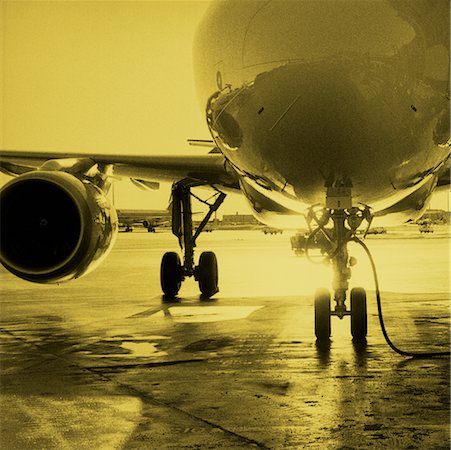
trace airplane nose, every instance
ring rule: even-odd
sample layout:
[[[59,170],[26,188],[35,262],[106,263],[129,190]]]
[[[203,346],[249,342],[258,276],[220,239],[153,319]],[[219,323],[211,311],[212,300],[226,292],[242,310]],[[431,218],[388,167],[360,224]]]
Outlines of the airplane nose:
[[[265,159],[299,192],[318,192],[329,178],[352,178],[352,184],[365,183],[374,186],[382,182],[382,175],[375,176],[376,171],[387,171],[410,159],[414,153],[412,139],[415,125],[412,92],[415,85],[418,59],[422,54],[422,41],[408,13],[400,4],[382,0],[377,2],[267,2],[258,9],[248,22],[242,48],[243,79],[248,80],[249,92],[242,92],[243,104],[250,101],[254,115],[258,114],[258,133],[246,127],[246,118],[240,117],[237,122],[243,125],[243,142],[259,146]],[[406,137],[402,148],[393,149],[401,134]],[[387,176],[383,181],[391,189]]]
[[[437,117],[449,117],[448,86],[448,44],[435,29],[449,29],[443,14],[430,13],[434,20],[427,20],[429,8],[424,2],[415,2],[415,7],[399,2],[382,0],[371,2],[354,1],[344,2],[237,2],[234,6],[244,5],[236,27],[226,28],[225,22],[211,21],[210,36],[228,36],[226,49],[221,52],[209,52],[210,45],[202,47],[202,55],[206,52],[214,62],[215,84],[211,75],[204,94],[207,101],[207,121],[212,134],[232,163],[267,187],[274,186],[292,192],[292,187],[298,197],[308,203],[317,203],[324,200],[326,182],[350,180],[361,201],[369,204],[408,186],[421,175],[419,167],[435,168],[443,159],[447,140],[448,122]],[[233,43],[239,49],[232,54]],[[427,25],[418,27],[421,20]]]
[[[258,141],[257,145],[267,153],[263,156],[277,164],[276,169],[287,175],[287,179],[295,181],[301,174],[305,182],[310,177],[319,177],[311,171],[304,173],[306,167],[317,167],[324,178],[317,181],[324,183],[327,178],[352,175],[348,170],[362,159],[362,151],[371,139],[369,126],[373,119],[368,110],[366,102],[353,81],[347,76],[342,64],[334,64],[311,66],[300,64],[290,64],[260,75],[255,80],[254,89],[259,92],[258,96],[264,109],[260,132],[255,134],[254,139]],[[278,86],[277,91],[270,87]]]
[[[352,0],[344,2],[326,1],[287,1],[254,2],[255,10],[248,20],[242,46],[242,57],[243,67],[251,67],[279,61],[301,61],[305,63],[317,63],[323,61],[331,61],[341,56],[354,57],[373,56],[386,57],[395,56],[416,38],[417,33],[411,17],[415,8],[408,8],[400,2],[393,2],[389,0],[369,1]],[[428,14],[426,10],[415,14]]]

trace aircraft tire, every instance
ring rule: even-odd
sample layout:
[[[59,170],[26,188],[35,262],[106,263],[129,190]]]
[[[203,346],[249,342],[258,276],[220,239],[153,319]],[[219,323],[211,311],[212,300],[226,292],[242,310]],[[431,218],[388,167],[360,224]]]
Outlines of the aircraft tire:
[[[199,264],[196,269],[196,278],[198,282],[201,293],[202,298],[209,298],[219,291],[218,286],[218,270],[217,259],[215,253],[211,252],[204,252],[200,254]]]
[[[366,339],[367,333],[367,308],[366,293],[363,288],[352,288],[350,297],[351,313],[351,333],[353,338],[357,340],[362,340]]]
[[[315,294],[314,307],[315,330],[315,334],[318,340],[323,341],[329,339],[331,334],[331,326],[330,303],[330,292],[326,289],[318,289]]]
[[[178,293],[180,289],[182,281],[182,267],[179,255],[175,252],[166,252],[163,256],[161,264],[160,273],[160,278],[161,286],[162,290],[166,297],[171,298],[175,297]]]

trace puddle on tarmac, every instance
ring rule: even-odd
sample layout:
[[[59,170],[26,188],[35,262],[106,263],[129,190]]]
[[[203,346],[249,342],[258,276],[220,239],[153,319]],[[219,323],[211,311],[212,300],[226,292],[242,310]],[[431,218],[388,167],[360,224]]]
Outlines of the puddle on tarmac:
[[[243,319],[246,318],[256,311],[262,308],[264,306],[172,306],[165,310],[159,311],[152,315],[152,317],[167,317],[171,318],[178,323],[191,323],[212,322]]]
[[[109,335],[108,342],[146,342],[158,340],[166,340],[171,338],[169,336],[151,335],[140,335],[134,334],[136,335],[128,334],[118,334],[116,331],[113,335]]]
[[[121,347],[132,352],[132,353],[123,356],[136,357],[153,357],[166,356],[167,352],[159,350],[157,347],[158,343],[153,343],[143,342],[139,343],[133,342],[122,342]]]
[[[134,358],[167,356],[167,352],[158,349],[159,343],[140,340],[126,340],[115,337],[110,340],[99,341],[88,346],[83,349],[79,350],[79,353],[86,355],[92,358]],[[168,339],[167,337],[161,336],[161,339]]]

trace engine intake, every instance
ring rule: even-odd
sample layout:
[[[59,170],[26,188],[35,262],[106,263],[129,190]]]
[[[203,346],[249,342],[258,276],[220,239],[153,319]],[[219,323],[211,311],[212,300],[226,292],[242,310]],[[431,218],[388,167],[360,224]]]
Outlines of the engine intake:
[[[117,234],[118,224],[116,212],[109,203],[102,190],[90,182],[80,180],[74,176],[64,172],[52,171],[36,171],[19,176],[5,185],[0,192],[0,260],[4,267],[17,276],[26,280],[41,283],[57,283],[79,277],[94,269],[111,249]]]

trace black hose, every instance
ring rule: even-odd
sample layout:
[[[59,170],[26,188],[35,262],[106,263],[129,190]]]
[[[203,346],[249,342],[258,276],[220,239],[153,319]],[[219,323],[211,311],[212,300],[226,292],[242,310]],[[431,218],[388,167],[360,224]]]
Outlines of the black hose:
[[[358,244],[363,248],[367,255],[369,259],[372,268],[375,286],[379,321],[383,335],[387,343],[393,351],[401,355],[416,358],[428,358],[450,356],[450,352],[411,352],[402,350],[395,346],[388,336],[385,326],[383,318],[379,285],[375,263],[369,250],[365,243],[355,236],[352,240]]]

